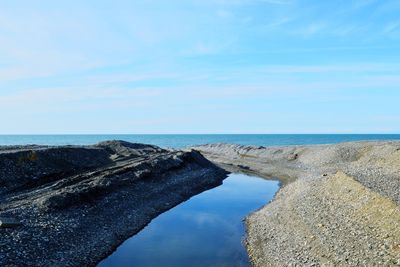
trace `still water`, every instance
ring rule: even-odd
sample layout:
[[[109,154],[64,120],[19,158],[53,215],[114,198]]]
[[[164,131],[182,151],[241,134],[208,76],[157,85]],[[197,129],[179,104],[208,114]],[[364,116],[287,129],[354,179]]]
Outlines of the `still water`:
[[[271,200],[279,187],[279,182],[232,172],[224,181],[223,185],[197,195],[157,217],[139,233],[127,240],[109,257],[101,262],[98,266],[102,267],[113,266],[164,266],[192,266],[250,266],[243,243],[245,232],[243,220],[245,216],[266,204]]]

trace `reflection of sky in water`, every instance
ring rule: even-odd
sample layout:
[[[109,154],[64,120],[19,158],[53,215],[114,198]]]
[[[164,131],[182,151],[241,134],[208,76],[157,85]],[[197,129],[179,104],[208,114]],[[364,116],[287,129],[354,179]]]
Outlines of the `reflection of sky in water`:
[[[277,181],[270,181],[241,174],[230,174],[228,178],[224,181],[223,185],[200,194],[157,217],[143,230],[123,243],[114,253],[100,264],[101,267],[112,266],[188,266],[192,267],[199,266],[249,266],[247,255],[242,243],[245,232],[242,220],[246,215],[262,206],[272,199],[279,186]]]

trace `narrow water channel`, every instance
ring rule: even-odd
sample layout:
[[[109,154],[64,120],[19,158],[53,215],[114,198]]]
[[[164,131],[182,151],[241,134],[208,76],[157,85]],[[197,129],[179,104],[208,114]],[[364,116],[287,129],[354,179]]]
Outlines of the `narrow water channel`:
[[[164,267],[171,266],[175,267],[182,266],[250,266],[246,251],[243,244],[245,229],[243,221],[246,215],[261,207],[272,199],[279,186],[279,182],[232,172],[224,181],[222,185],[197,195],[155,218],[151,223],[140,232],[127,240],[111,255],[100,263],[98,267],[123,267],[127,266],[153,267],[160,266]]]

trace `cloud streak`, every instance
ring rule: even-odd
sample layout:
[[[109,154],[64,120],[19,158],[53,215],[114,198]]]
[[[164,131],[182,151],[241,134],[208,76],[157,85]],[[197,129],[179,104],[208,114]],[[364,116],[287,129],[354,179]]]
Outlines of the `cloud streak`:
[[[352,129],[354,121],[364,123],[357,129],[393,129],[388,119],[381,125],[369,123],[364,117],[376,114],[396,119],[400,114],[396,108],[400,97],[397,89],[400,82],[399,26],[397,1],[384,1],[361,0],[339,7],[335,1],[236,0],[174,1],[107,1],[95,5],[89,1],[71,1],[54,4],[54,1],[44,0],[38,3],[0,2],[0,106],[2,126],[0,131],[25,133],[58,131],[63,132],[80,131],[87,132],[106,131],[106,124],[114,132],[194,132],[307,132],[331,129],[328,121],[337,126],[336,132]]]

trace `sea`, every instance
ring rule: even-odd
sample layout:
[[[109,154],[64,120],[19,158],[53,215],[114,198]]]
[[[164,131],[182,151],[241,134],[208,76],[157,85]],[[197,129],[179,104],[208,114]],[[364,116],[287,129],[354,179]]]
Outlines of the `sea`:
[[[177,149],[197,145],[213,143],[229,143],[245,145],[264,146],[300,145],[313,144],[330,144],[343,142],[356,141],[389,140],[400,140],[400,134],[91,134],[89,135],[0,135],[0,145],[25,145],[29,144],[48,145],[89,145],[108,140],[122,140],[135,143],[153,144],[165,148],[175,148]]]

